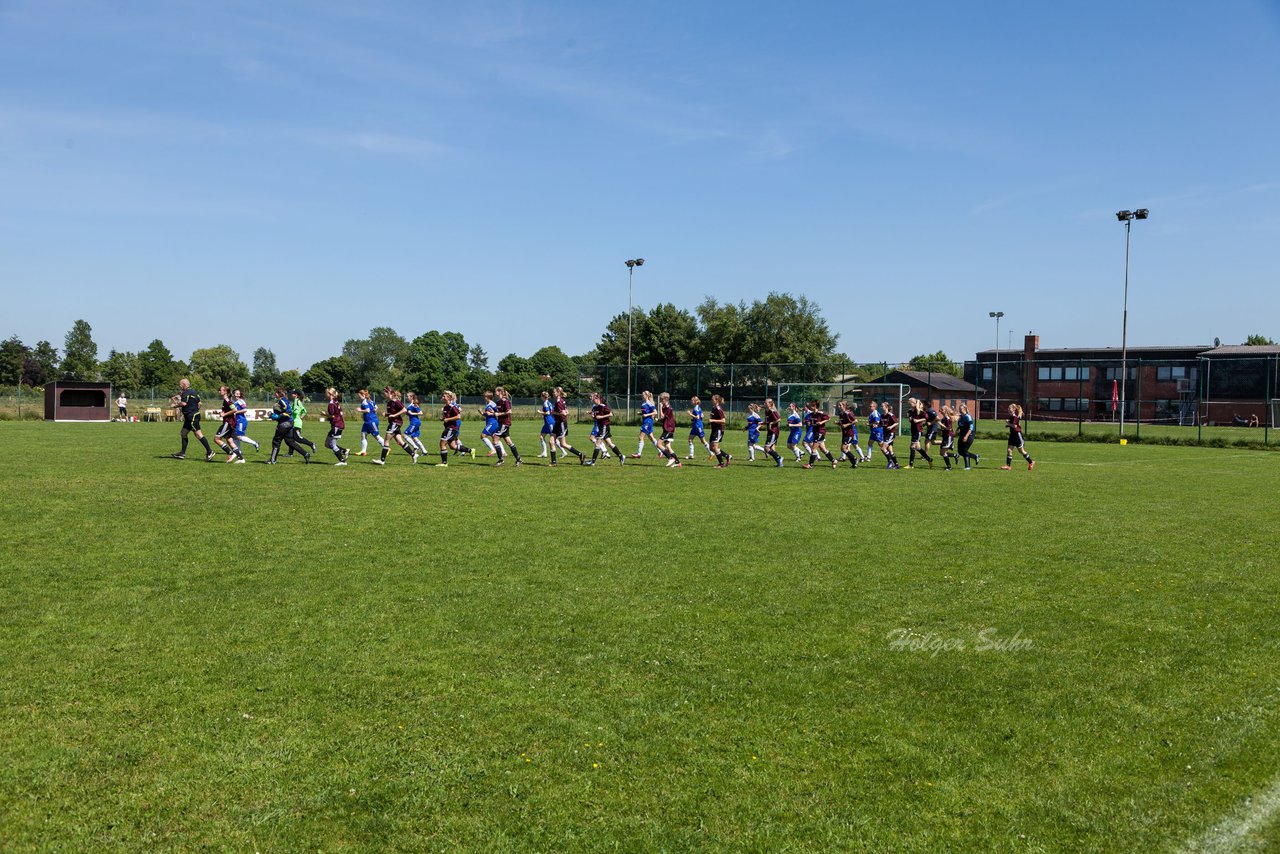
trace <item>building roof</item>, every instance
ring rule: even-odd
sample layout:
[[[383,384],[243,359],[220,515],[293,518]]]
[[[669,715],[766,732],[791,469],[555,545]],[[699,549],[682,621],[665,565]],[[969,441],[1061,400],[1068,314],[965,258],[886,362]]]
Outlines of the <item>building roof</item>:
[[[1225,356],[1273,356],[1280,355],[1280,345],[1222,345],[1205,351],[1199,355],[1211,358]]]
[[[868,382],[892,382],[892,377],[905,377],[910,380],[910,384],[928,387],[940,391],[949,391],[971,393],[982,390],[973,384],[946,373],[898,369]]]
[[[1040,348],[1035,351],[1036,357],[1049,359],[1073,356],[1080,357],[1101,358],[1120,357],[1121,347],[1073,347],[1071,348]],[[1184,345],[1128,347],[1127,352],[1131,354],[1160,353],[1183,353],[1189,356],[1199,355],[1211,349],[1211,345]],[[1002,357],[1021,357],[1025,352],[1021,349],[1002,348],[977,351],[979,360],[984,356],[994,357],[997,353]]]

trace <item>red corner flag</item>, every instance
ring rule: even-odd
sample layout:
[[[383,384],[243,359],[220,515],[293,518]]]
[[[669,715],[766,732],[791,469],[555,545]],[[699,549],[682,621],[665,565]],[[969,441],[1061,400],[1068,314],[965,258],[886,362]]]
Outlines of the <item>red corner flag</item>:
[[[1113,413],[1117,411],[1118,407],[1119,394],[1118,387],[1118,381],[1113,381],[1113,386],[1112,405]]]

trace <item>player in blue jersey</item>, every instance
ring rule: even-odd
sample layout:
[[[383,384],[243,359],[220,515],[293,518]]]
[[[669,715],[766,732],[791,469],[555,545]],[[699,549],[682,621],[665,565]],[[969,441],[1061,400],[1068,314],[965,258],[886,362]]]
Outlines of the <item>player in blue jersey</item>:
[[[863,457],[865,463],[870,461],[873,450],[883,442],[883,430],[881,424],[881,415],[876,401],[872,400],[869,404],[869,411],[867,416],[868,426],[868,444]]]
[[[748,461],[755,461],[755,454],[757,450],[765,450],[759,445],[760,431],[760,426],[763,420],[759,412],[759,406],[752,402],[748,407],[746,419],[746,428],[748,444]]]
[[[408,419],[408,424],[404,430],[403,435],[421,454],[426,454],[427,451],[421,439],[421,419],[423,412],[417,395],[410,391],[407,395],[407,401],[405,407],[405,414]]]
[[[967,404],[962,402],[959,407],[959,418],[957,424],[957,431],[959,455],[964,462],[964,470],[971,470],[970,460],[976,466],[980,461],[979,455],[969,452],[976,437],[976,424],[968,410]]]
[[[257,451],[261,449],[259,443],[247,436],[248,418],[247,414],[248,406],[241,389],[234,389],[232,404],[236,412],[235,431],[235,437],[238,445],[249,444]]]
[[[380,435],[380,427],[376,404],[374,402],[368,389],[361,388],[358,393],[360,400],[358,408],[362,416],[361,439],[361,448],[357,455],[367,456],[367,449],[368,437],[372,436],[381,449],[384,444]]]
[[[703,414],[699,397],[695,395],[690,398],[691,408],[687,412],[691,419],[691,425],[689,433],[689,453],[687,459],[692,460],[694,456],[694,438],[699,439],[710,456],[714,457],[706,438],[703,422]]]
[[[802,458],[801,446],[804,418],[797,405],[793,401],[789,406],[786,422],[788,430],[787,448],[795,455],[795,459],[798,463]]]
[[[494,456],[497,452],[494,446],[493,437],[498,433],[499,427],[497,416],[497,408],[492,391],[483,391],[485,402],[478,412],[484,419],[484,424],[482,428],[482,441],[488,449],[488,456]]]
[[[548,456],[548,438],[554,445],[555,441],[555,408],[549,392],[543,391],[541,395],[541,412],[543,419],[542,427],[540,432],[541,452],[538,456],[544,458]]]
[[[658,413],[658,408],[654,400],[654,395],[650,390],[642,391],[642,401],[639,408],[640,418],[640,424],[637,453],[631,456],[634,460],[641,458],[647,438],[661,455],[662,446],[654,435],[655,418]]]

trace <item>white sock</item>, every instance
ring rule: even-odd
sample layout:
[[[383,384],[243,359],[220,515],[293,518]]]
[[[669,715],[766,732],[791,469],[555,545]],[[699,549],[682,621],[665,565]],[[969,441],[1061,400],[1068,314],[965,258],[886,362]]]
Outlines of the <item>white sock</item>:
[[[642,455],[645,445],[644,440],[642,437],[638,442],[637,456]]]
[[[367,452],[367,444],[368,434],[362,432],[361,437],[361,444],[360,451],[362,454]]]
[[[545,438],[540,439],[541,445],[541,455],[545,457],[548,453],[548,447]]]
[[[483,442],[490,452],[495,452],[494,446],[488,436],[482,436]]]
[[[689,443],[689,455],[691,458],[694,454],[694,444],[692,440]]]

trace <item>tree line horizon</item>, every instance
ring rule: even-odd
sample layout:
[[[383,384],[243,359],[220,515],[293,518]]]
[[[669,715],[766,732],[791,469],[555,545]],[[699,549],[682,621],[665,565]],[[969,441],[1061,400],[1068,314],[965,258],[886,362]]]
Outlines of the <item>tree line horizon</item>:
[[[625,312],[615,315],[606,325],[597,344],[585,354],[570,357],[557,345],[546,345],[528,356],[509,353],[490,371],[489,356],[480,343],[468,343],[460,332],[430,330],[408,340],[390,327],[373,327],[367,337],[347,339],[339,353],[314,363],[304,371],[278,368],[275,354],[267,347],[255,348],[250,366],[231,345],[221,344],[194,350],[187,361],[178,360],[159,337],[137,352],[113,350],[100,362],[89,322],[77,319],[64,339],[62,353],[45,340],[30,348],[14,335],[0,343],[0,385],[39,387],[54,380],[103,380],[122,390],[176,387],[179,378],[188,377],[196,388],[207,391],[221,385],[267,392],[278,386],[317,395],[330,386],[345,391],[388,386],[435,395],[446,389],[468,397],[501,384],[515,397],[532,397],[554,384],[576,396],[583,369],[627,365],[628,316]],[[839,334],[831,331],[816,302],[784,292],[772,292],[762,300],[721,303],[709,295],[691,312],[669,303],[633,308],[630,361],[633,365],[828,364],[863,382],[888,369],[910,368],[961,375],[960,367],[942,351],[918,355],[903,363],[859,362],[838,351]],[[1275,344],[1270,338],[1253,333],[1244,345]]]

